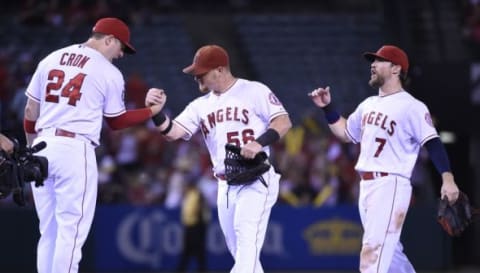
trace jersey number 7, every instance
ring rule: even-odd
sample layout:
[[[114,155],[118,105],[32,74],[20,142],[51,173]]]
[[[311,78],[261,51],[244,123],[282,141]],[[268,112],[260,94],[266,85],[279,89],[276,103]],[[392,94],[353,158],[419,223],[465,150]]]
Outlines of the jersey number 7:
[[[46,87],[46,96],[45,100],[48,102],[59,103],[59,96],[51,93],[53,91],[60,90],[61,88],[60,97],[69,97],[68,104],[76,107],[76,102],[80,99],[82,94],[80,92],[86,74],[82,73],[79,73],[68,81],[68,82],[64,87],[63,85],[65,77],[65,73],[61,70],[53,69],[48,74],[48,78],[49,82]]]
[[[385,146],[386,142],[386,139],[384,138],[377,138],[379,137],[375,138],[375,142],[378,142],[379,144],[377,149],[374,155],[374,157],[378,157],[382,151],[384,146]]]

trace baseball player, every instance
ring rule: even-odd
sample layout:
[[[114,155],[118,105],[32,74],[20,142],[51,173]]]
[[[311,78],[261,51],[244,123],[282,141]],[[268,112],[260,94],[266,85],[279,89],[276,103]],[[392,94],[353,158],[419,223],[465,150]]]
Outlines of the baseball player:
[[[229,143],[241,147],[241,155],[250,159],[262,150],[269,154],[269,146],[283,137],[292,125],[287,112],[281,103],[270,89],[261,83],[235,77],[231,74],[228,54],[222,47],[215,45],[207,45],[198,49],[191,65],[182,70],[185,73],[193,75],[198,84],[200,90],[204,95],[192,101],[173,121],[161,112],[152,119],[169,141],[181,138],[187,140],[198,131],[202,133],[210,155],[214,174],[218,180],[217,208],[220,225],[225,237],[227,246],[235,262],[231,272],[263,273],[259,257],[264,240],[271,209],[278,197],[280,175],[271,168],[264,176],[266,186],[259,181],[250,185],[228,186],[224,174],[225,144]],[[147,93],[146,105],[164,102],[166,95],[160,90],[152,89]]]
[[[404,253],[400,239],[401,232],[408,209],[412,192],[410,177],[421,146],[425,146],[436,168],[442,177],[441,196],[453,202],[458,198],[459,190],[454,181],[446,151],[432,122],[429,111],[425,104],[415,98],[404,89],[409,63],[406,53],[396,46],[384,45],[376,53],[368,52],[363,55],[371,64],[371,77],[368,84],[378,90],[378,95],[365,99],[347,119],[340,116],[331,103],[330,87],[316,89],[309,94],[314,103],[323,109],[331,131],[341,140],[360,144],[360,154],[355,168],[360,174],[359,212],[364,230],[360,260],[360,272],[371,273],[407,273],[416,272]]]
[[[128,26],[122,21],[116,18],[103,18],[97,21],[88,40],[81,44],[76,44],[54,51],[40,62],[26,90],[28,98],[25,110],[24,127],[28,144],[46,141],[47,147],[37,154],[48,157],[49,163],[49,174],[42,187],[32,187],[36,211],[39,219],[40,236],[37,252],[37,267],[39,273],[77,273],[81,257],[81,249],[87,237],[94,216],[97,193],[97,183],[98,173],[94,147],[99,146],[99,140],[103,117],[112,129],[120,129],[144,122],[160,111],[163,105],[156,105],[146,108],[127,111],[123,102],[124,82],[122,74],[111,62],[115,59],[123,57],[125,53],[132,54],[136,51],[130,43],[130,32]]]

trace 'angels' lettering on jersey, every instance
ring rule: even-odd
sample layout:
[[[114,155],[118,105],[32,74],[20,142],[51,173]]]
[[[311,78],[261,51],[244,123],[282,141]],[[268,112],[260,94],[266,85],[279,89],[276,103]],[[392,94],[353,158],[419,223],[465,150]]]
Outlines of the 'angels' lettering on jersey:
[[[183,129],[186,133],[183,138],[188,139],[195,133],[200,130],[202,133],[210,155],[214,173],[224,173],[225,146],[226,142],[240,147],[254,140],[268,129],[270,121],[281,115],[288,114],[280,102],[268,87],[258,82],[250,81],[243,79],[237,79],[233,86],[226,92],[220,95],[216,95],[211,92],[193,100],[173,121]],[[269,148],[267,145],[263,150],[269,155]]]
[[[81,54],[70,53],[64,52],[61,56],[59,63],[60,65],[71,66],[76,66],[82,69],[85,65],[90,59],[88,56],[85,56]]]
[[[365,99],[347,119],[346,135],[355,143],[360,143],[360,154],[355,168],[359,171],[387,172],[397,174],[409,178],[417,158],[420,147],[428,140],[439,136],[427,117],[429,113],[428,109],[424,103],[415,98],[407,92],[402,91],[386,96],[373,96]]]
[[[228,121],[233,121],[240,122],[247,125],[249,121],[249,116],[248,118],[249,111],[246,109],[241,109],[238,107],[226,107],[210,113],[206,118],[202,118],[200,122],[201,131],[205,137],[209,134],[210,130],[214,128],[218,123],[222,123]]]
[[[382,129],[384,130],[391,136],[393,135],[395,131],[395,126],[398,124],[393,120],[389,120],[389,116],[381,112],[371,111],[371,112],[364,114],[362,120],[362,128],[364,128],[366,124],[371,125],[378,126]]]

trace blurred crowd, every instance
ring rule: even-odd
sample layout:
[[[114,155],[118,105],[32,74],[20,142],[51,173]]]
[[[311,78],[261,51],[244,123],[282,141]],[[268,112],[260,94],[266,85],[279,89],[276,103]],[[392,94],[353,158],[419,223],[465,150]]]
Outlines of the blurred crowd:
[[[143,125],[119,131],[111,131],[105,123],[102,132],[101,145],[97,150],[97,159],[99,167],[99,203],[127,203],[139,205],[162,204],[169,208],[179,207],[185,186],[194,179],[212,208],[216,203],[216,180],[212,175],[210,161],[201,134],[196,134],[191,141],[166,142],[151,121]],[[272,163],[283,176],[281,186],[281,201],[295,206],[310,205],[322,206],[356,202],[358,177],[353,168],[359,147],[349,144],[341,144],[334,138],[321,122],[323,118],[317,113],[309,115],[289,132],[283,141],[272,147]],[[0,65],[1,98],[0,102],[2,131],[24,143],[23,114],[26,98],[24,93],[38,61],[29,52],[23,52],[15,61],[6,59]],[[126,100],[127,108],[143,107],[144,99],[148,86],[140,74],[126,75]]]
[[[118,131],[111,131],[105,123],[102,131],[101,146],[96,149],[99,172],[99,188],[98,201],[102,204],[113,204],[126,203],[136,205],[161,205],[167,208],[180,208],[186,187],[193,184],[200,190],[210,207],[216,207],[217,181],[213,176],[209,156],[200,133],[195,134],[190,141],[167,142],[150,121],[144,125]],[[294,125],[283,140],[271,148],[271,162],[278,172],[282,174],[280,186],[280,203],[296,206],[335,206],[341,204],[357,204],[359,178],[353,167],[359,151],[358,145],[340,143],[329,131],[322,122],[321,111],[305,116],[301,123]],[[412,181],[421,197],[420,202],[433,201],[435,194],[431,182],[428,155],[422,150]],[[20,101],[17,106],[7,111],[12,118],[9,122],[17,131],[12,133],[19,136],[23,135],[22,114],[23,105]],[[134,103],[131,99],[127,99],[127,104],[131,107]],[[143,92],[134,91],[136,95],[146,93],[146,87]],[[23,92],[19,92],[18,98],[24,96]],[[129,95],[132,89],[127,89]]]
[[[463,36],[465,41],[470,48],[472,54],[475,59],[478,60],[480,59],[480,0],[463,0],[463,6],[464,12],[462,26],[463,24]]]
[[[168,208],[180,208],[186,186],[194,184],[202,193],[210,206],[216,207],[216,180],[212,175],[210,160],[200,133],[194,135],[191,141],[166,142],[151,121],[143,125],[120,131],[111,131],[105,123],[102,131],[101,146],[96,150],[99,169],[99,187],[98,202],[108,204],[127,203],[137,205],[162,205]],[[296,206],[335,206],[341,204],[357,204],[359,176],[353,168],[360,148],[356,145],[339,143],[330,133],[319,110],[314,113],[305,113],[303,120],[294,126],[282,141],[274,145],[271,150],[271,161],[281,176],[280,203]],[[46,1],[24,0],[6,4],[3,14],[22,6],[22,10],[12,19],[21,24],[29,25],[46,24],[55,27],[73,27],[84,24],[90,24],[97,18],[111,15],[114,8],[116,16],[127,18],[130,23],[140,24],[152,17],[148,15],[172,6],[173,0],[153,1],[86,1],[76,0],[64,1],[54,0]],[[24,144],[23,121],[23,114],[26,98],[24,93],[40,57],[28,52],[17,52],[0,48],[0,94],[1,130]],[[428,155],[422,151],[412,179],[416,192],[422,195],[418,200],[429,202],[434,200],[436,193],[431,181]],[[127,108],[143,107],[143,102],[148,86],[143,77],[137,74],[124,75],[126,80],[126,100]],[[0,201],[0,205],[11,205],[11,199]],[[122,11],[128,13],[119,16]]]
[[[100,201],[105,203],[118,202],[126,202],[134,204],[164,204],[168,209],[180,206],[184,188],[193,180],[212,207],[216,205],[216,179],[212,176],[211,165],[201,134],[196,134],[190,142],[179,141],[172,143],[164,141],[159,133],[150,124],[119,132],[104,130],[103,145],[98,151],[100,172]],[[358,178],[353,168],[355,158],[357,151],[356,146],[340,144],[312,118],[307,118],[303,123],[298,125],[289,132],[284,140],[272,147],[271,162],[282,175],[281,188],[281,201],[296,206],[310,205],[323,206],[332,206],[341,203],[356,203]]]

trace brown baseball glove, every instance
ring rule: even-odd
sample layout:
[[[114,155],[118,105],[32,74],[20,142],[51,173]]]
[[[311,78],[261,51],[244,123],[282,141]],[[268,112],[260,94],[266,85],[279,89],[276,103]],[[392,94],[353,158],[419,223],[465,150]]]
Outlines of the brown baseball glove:
[[[446,198],[441,199],[438,204],[438,209],[437,220],[443,229],[451,236],[460,236],[465,229],[471,224],[474,215],[479,213],[478,209],[474,209],[471,205],[467,195],[461,191],[458,198],[452,206]]]

